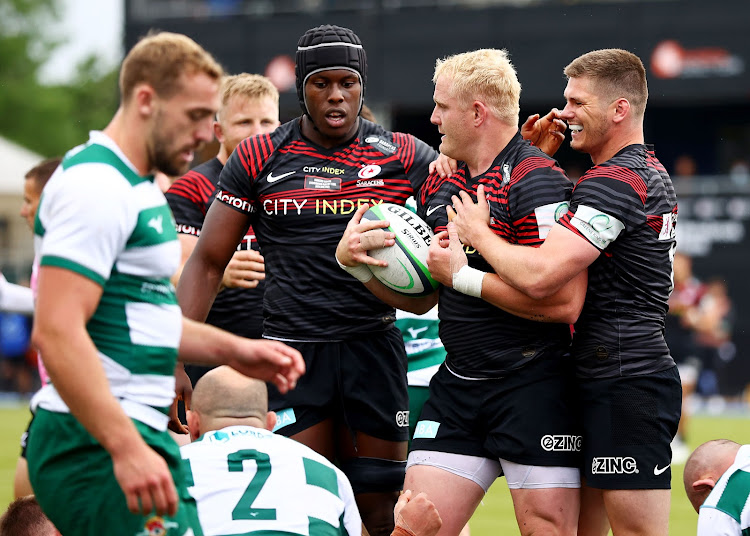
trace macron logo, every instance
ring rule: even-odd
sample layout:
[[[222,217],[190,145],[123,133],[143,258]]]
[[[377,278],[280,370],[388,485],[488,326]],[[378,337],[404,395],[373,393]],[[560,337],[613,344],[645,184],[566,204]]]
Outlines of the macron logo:
[[[278,175],[274,177],[272,172],[267,177],[267,182],[272,183],[287,177],[294,174],[297,171],[291,171],[293,172],[289,172]]]
[[[150,219],[147,224],[150,227],[154,229],[157,233],[162,234],[163,232],[163,219],[162,215],[158,215],[160,216],[155,216]]]

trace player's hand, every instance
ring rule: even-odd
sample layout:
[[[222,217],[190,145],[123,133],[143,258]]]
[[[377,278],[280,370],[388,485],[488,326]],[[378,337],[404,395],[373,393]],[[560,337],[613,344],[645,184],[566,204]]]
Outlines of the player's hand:
[[[222,281],[222,287],[231,288],[242,288],[251,289],[257,287],[260,281],[265,279],[264,257],[258,252],[250,249],[235,252],[225,269]]]
[[[473,240],[479,233],[487,231],[490,220],[490,214],[489,205],[486,199],[483,185],[479,185],[477,191],[477,203],[474,203],[470,196],[466,192],[461,191],[459,196],[452,196],[453,207],[447,206],[446,209],[448,215],[449,221],[455,225],[458,236],[463,244],[469,246],[473,246]]]
[[[279,390],[283,394],[294,388],[300,376],[305,373],[305,363],[300,353],[295,349],[279,341],[262,339],[258,340],[239,338],[238,346],[229,365],[238,371],[247,376],[273,383]]]
[[[170,472],[165,460],[138,437],[139,441],[112,454],[113,470],[116,478],[126,497],[128,508],[133,514],[147,515],[154,511],[158,515],[164,515],[175,516],[178,506],[178,495]]]
[[[363,264],[379,266],[387,266],[387,262],[372,258],[366,253],[370,250],[393,246],[395,242],[395,233],[383,230],[390,225],[388,221],[374,221],[370,220],[362,221],[363,216],[369,208],[369,204],[363,204],[355,213],[349,222],[337,247],[336,256],[339,263],[351,267]]]
[[[448,287],[452,287],[451,256],[451,248],[449,242],[448,231],[442,231],[434,236],[431,242],[428,250],[427,265],[431,275],[435,280]]]
[[[561,118],[560,110],[554,108],[542,118],[539,114],[534,114],[528,117],[526,121],[521,128],[521,133],[524,139],[528,140],[548,155],[553,157],[565,139],[565,132],[567,128],[567,124]]]
[[[442,525],[442,520],[433,503],[428,499],[426,494],[422,492],[412,498],[412,494],[411,490],[405,490],[400,496],[394,508],[394,519],[395,525],[406,529],[417,536],[434,536],[440,529]]]
[[[192,384],[184,369],[184,365],[178,362],[175,368],[175,398],[169,410],[169,419],[168,428],[175,433],[183,435],[189,433],[188,428],[179,420],[178,409],[178,401],[182,400],[187,411],[190,407],[192,392]]]
[[[429,173],[432,174],[437,171],[438,175],[442,178],[445,178],[451,175],[457,171],[457,161],[441,153],[440,153],[437,159],[429,164]]]

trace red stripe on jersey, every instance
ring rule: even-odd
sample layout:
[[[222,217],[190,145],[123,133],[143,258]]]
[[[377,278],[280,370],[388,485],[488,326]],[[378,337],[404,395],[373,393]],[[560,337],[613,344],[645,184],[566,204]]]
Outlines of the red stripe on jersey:
[[[646,224],[654,230],[657,234],[661,232],[662,227],[664,223],[663,215],[648,215]]]
[[[646,160],[648,165],[653,168],[660,172],[666,173],[666,169],[656,157],[654,151],[646,151],[647,156]]]
[[[262,169],[265,161],[263,157],[263,149],[258,142],[257,138],[254,137],[249,140],[249,144],[251,148],[252,165],[251,167],[251,175],[254,181]]]
[[[174,182],[169,189],[169,193],[183,197],[194,203],[199,204],[205,203],[213,193],[214,187],[210,180],[200,173],[190,170],[185,175]]]
[[[528,157],[523,160],[512,169],[511,176],[511,184],[515,183],[532,171],[537,169],[554,167],[552,166],[556,163],[552,160],[541,157]]]
[[[245,139],[239,144],[235,150],[237,153],[241,163],[247,174],[250,175],[250,151],[248,147],[249,143],[249,139]]]
[[[584,174],[579,181],[579,183],[594,177],[603,177],[612,179],[630,185],[639,197],[642,203],[645,203],[647,195],[647,188],[643,179],[633,170],[625,167],[610,165],[612,166],[596,166]]]
[[[397,153],[404,167],[406,173],[408,173],[413,163],[415,154],[415,147],[414,138],[408,137],[401,133],[393,133],[394,140],[399,146]]]

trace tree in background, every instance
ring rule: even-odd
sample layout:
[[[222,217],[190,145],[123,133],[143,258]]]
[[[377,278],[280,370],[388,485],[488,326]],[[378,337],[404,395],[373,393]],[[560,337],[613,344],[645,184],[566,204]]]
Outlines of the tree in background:
[[[103,74],[99,59],[93,55],[79,64],[73,80],[67,84],[43,85],[38,81],[38,71],[61,42],[50,37],[45,31],[60,13],[59,0],[3,0],[0,4],[0,118],[0,135],[45,156],[59,155],[71,147],[88,140],[88,130],[103,128],[116,109],[118,101],[117,70],[112,70]]]

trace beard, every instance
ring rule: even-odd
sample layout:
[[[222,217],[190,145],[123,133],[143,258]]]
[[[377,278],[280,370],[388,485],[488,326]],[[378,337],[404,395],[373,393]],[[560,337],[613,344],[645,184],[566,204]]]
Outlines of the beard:
[[[171,149],[168,141],[158,136],[155,136],[149,149],[150,155],[150,159],[154,168],[170,176],[181,176],[188,171],[190,163],[180,159],[181,151],[175,151]]]
[[[187,162],[181,158],[182,152],[191,148],[175,149],[171,141],[173,137],[171,132],[166,132],[158,128],[165,123],[164,113],[158,111],[154,123],[156,126],[151,132],[149,137],[148,154],[152,167],[165,174],[174,177],[179,177],[189,170],[190,162]],[[199,148],[193,148],[195,151]]]

